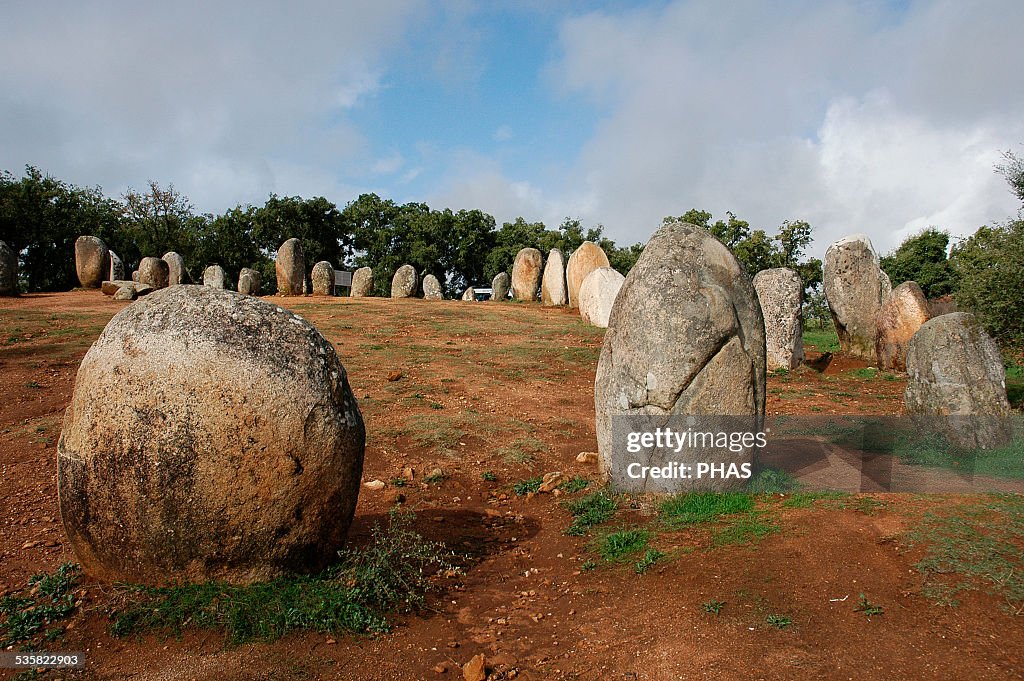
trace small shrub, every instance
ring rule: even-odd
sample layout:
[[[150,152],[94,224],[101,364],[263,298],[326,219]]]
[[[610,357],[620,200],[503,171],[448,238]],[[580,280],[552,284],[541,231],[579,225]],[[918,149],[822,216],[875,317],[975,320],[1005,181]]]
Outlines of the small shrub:
[[[635,572],[638,574],[645,574],[648,570],[651,567],[666,555],[657,549],[648,549],[641,560],[636,563],[635,568]]]
[[[724,602],[714,599],[704,603],[702,603],[702,608],[706,613],[713,614],[717,617],[720,613],[725,604]]]

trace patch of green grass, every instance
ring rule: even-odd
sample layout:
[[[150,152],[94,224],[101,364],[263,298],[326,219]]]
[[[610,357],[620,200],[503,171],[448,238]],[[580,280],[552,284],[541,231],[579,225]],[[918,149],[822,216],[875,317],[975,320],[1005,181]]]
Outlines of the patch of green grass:
[[[531,464],[535,459],[536,455],[547,451],[549,447],[544,441],[534,437],[528,436],[517,438],[508,446],[498,450],[498,454],[502,456],[505,463],[511,464],[515,463],[520,464]]]
[[[578,499],[564,502],[563,506],[573,515],[573,522],[565,531],[565,535],[576,536],[583,536],[594,526],[602,524],[611,518],[618,508],[618,499],[606,490],[598,490]]]
[[[833,501],[843,499],[849,495],[843,492],[829,491],[801,492],[800,491],[789,494],[782,504],[785,508],[808,508],[818,501]]]
[[[876,616],[884,614],[884,608],[877,604],[871,603],[867,598],[864,593],[860,593],[858,602],[853,611],[862,613],[866,616]]]
[[[718,617],[721,611],[727,603],[714,599],[710,601],[702,603],[702,609],[707,613],[712,614]]]
[[[0,600],[0,648],[22,644],[34,647],[46,642],[52,642],[61,636],[65,630],[61,622],[75,612],[77,605],[72,592],[80,580],[81,567],[72,563],[63,563],[52,573],[39,573],[28,579],[28,586],[20,592],[5,597]]]
[[[187,626],[223,631],[231,643],[277,639],[292,631],[307,630],[327,633],[388,631],[387,614],[417,610],[423,607],[426,593],[434,588],[433,575],[440,571],[454,571],[454,555],[441,544],[428,541],[412,529],[412,515],[393,512],[387,527],[375,526],[370,546],[346,550],[340,553],[341,563],[317,576],[286,576],[270,582],[240,586],[217,582],[159,587],[126,586],[122,588],[123,603],[114,608],[112,633],[118,637],[150,631],[178,634]]]
[[[513,484],[512,491],[519,496],[525,496],[532,493],[534,494],[538,492],[543,482],[543,476],[537,476],[537,477],[521,480]]]
[[[651,533],[645,529],[633,528],[620,530],[603,536],[594,543],[594,548],[598,555],[606,561],[613,562],[620,561],[627,557],[646,549],[651,537]]]
[[[878,369],[873,367],[864,367],[851,370],[846,372],[846,375],[852,378],[868,380],[869,379],[874,379],[878,374]]]
[[[822,329],[817,329],[805,328],[803,334],[803,342],[805,346],[822,353],[829,352],[835,353],[840,349],[838,337],[833,326],[831,324]]]
[[[890,452],[905,464],[947,469],[955,472],[1019,480],[1024,478],[1024,435],[1021,423],[1017,421],[1014,440],[1006,446],[977,453],[964,451],[950,444],[942,434],[934,432],[924,434],[913,432],[897,433],[882,450]]]
[[[960,592],[982,589],[1002,598],[1007,611],[1016,615],[1024,614],[1024,496],[1008,494],[991,495],[984,501],[962,504],[925,513],[918,526],[906,535],[911,546],[924,546],[925,556],[915,567],[929,578],[925,594],[942,605],[956,605],[955,595]]]
[[[767,624],[780,630],[792,625],[792,619],[785,615],[775,613],[767,615],[765,620]]]
[[[870,497],[862,496],[851,496],[840,501],[837,506],[842,509],[848,509],[857,511],[866,515],[874,515],[877,511],[887,507],[887,503]]]
[[[591,559],[587,559],[582,563],[580,567],[581,571],[585,572],[594,570],[597,566],[597,563]]]
[[[635,564],[634,569],[637,574],[644,574],[663,557],[666,555],[662,552],[654,548],[650,549],[647,549],[642,559]]]
[[[590,483],[589,479],[579,476],[574,476],[574,477],[561,483],[558,487],[564,492],[568,494],[571,494],[579,492],[589,487]]]
[[[765,519],[764,514],[755,510],[729,518],[729,522],[723,523],[720,527],[713,530],[712,539],[713,546],[717,547],[729,545],[747,545],[779,530],[779,526]]]
[[[395,477],[390,480],[390,484],[395,487],[405,487],[409,482],[404,478],[399,477]]]
[[[659,511],[664,522],[670,526],[677,527],[717,520],[723,516],[750,511],[753,507],[753,500],[750,495],[742,492],[696,492],[672,496],[662,502]]]
[[[444,471],[436,470],[424,477],[423,481],[428,484],[440,484],[448,478],[448,475],[443,472]]]
[[[486,471],[481,474],[481,479],[487,482],[496,482],[498,478],[496,474],[492,471]]]
[[[798,484],[793,476],[786,471],[775,469],[767,468],[758,472],[749,482],[746,491],[750,494],[777,494],[789,492],[797,488]]]

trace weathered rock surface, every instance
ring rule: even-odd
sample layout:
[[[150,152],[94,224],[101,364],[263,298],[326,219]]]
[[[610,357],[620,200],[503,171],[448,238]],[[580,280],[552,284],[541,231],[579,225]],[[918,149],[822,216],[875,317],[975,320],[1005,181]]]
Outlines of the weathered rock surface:
[[[760,271],[752,279],[761,307],[765,323],[767,369],[795,369],[804,361],[804,353],[802,336],[803,332],[801,312],[803,285],[797,272],[789,268],[773,268]]]
[[[391,298],[408,298],[414,296],[417,290],[418,284],[418,276],[416,270],[412,265],[407,264],[400,266],[393,276],[391,287]]]
[[[990,449],[1008,444],[1012,438],[1012,426],[1009,420],[1010,409],[1006,393],[1004,365],[998,347],[972,314],[957,312],[936,317],[924,323],[908,342],[906,358],[908,381],[904,396],[907,413],[918,416],[923,431],[938,430],[953,444],[970,449]]]
[[[75,245],[75,261],[77,277],[82,288],[99,288],[109,270],[109,256],[107,246],[99,237],[83,235],[77,238]]]
[[[541,291],[541,300],[544,305],[551,306],[568,305],[568,293],[565,269],[566,264],[564,255],[560,249],[554,248],[549,253],[543,271]]]
[[[443,293],[438,278],[432,274],[427,274],[423,279],[422,286],[424,297],[424,299],[433,300],[443,300]]]
[[[721,417],[731,415],[729,432],[758,431],[764,413],[766,373],[764,323],[751,281],[728,249],[707,232],[689,223],[672,223],[658,229],[624,282],[612,311],[600,356],[595,385],[596,428],[602,471],[616,487],[629,491],[675,492],[702,489],[734,489],[745,483],[741,476],[666,477],[642,474],[642,467],[664,467],[676,462],[695,467],[698,463],[721,464],[726,472],[742,475],[742,466],[753,461],[753,444],[734,450],[684,446],[680,450],[647,448],[631,454],[626,447],[625,432],[638,426],[651,430],[671,420],[677,430],[685,430],[692,419],[698,429],[722,430]]]
[[[102,580],[154,583],[221,579],[237,583],[271,579],[287,571],[316,571],[335,558],[351,520],[357,498],[364,450],[364,425],[335,350],[314,327],[295,314],[257,298],[202,286],[177,286],[156,292],[116,314],[82,361],[58,446],[58,487],[61,512],[71,546],[88,573]]]
[[[130,301],[134,300],[139,296],[134,286],[126,285],[119,288],[112,296],[114,300],[123,301]]]
[[[244,295],[258,296],[260,292],[261,278],[259,272],[250,268],[242,268],[239,273],[238,288],[238,292]]]
[[[894,289],[883,305],[878,315],[876,333],[876,351],[879,367],[883,369],[903,371],[906,367],[906,350],[910,339],[931,316],[928,301],[917,282],[909,281],[901,284]]]
[[[850,356],[873,362],[876,358],[875,342],[878,313],[891,291],[891,284],[887,275],[880,269],[879,258],[868,237],[862,234],[856,234],[844,238],[829,246],[825,254],[823,276],[824,288],[842,351]]]
[[[219,289],[226,289],[227,276],[223,268],[218,265],[209,265],[204,271],[203,280],[203,285]]]
[[[609,267],[610,263],[603,249],[594,242],[585,242],[570,255],[566,268],[567,291],[570,308],[579,308],[578,296],[580,287],[583,281],[590,272],[600,267]]]
[[[109,280],[125,280],[125,268],[123,262],[116,252],[112,250],[108,250],[110,263],[109,272]]]
[[[275,263],[278,293],[285,296],[298,296],[303,294],[305,283],[305,260],[301,242],[296,238],[292,238],[285,241],[279,249]]]
[[[12,248],[7,245],[4,241],[0,241],[0,295],[16,295],[18,291],[17,275],[18,277],[18,259],[17,255]]]
[[[471,287],[466,289],[460,299],[463,301],[471,302],[476,301],[476,295],[475,288]]]
[[[372,295],[373,285],[373,272],[371,267],[361,267],[354,272],[352,280],[351,291],[351,297],[366,297]]]
[[[492,279],[492,294],[490,299],[495,301],[502,302],[507,300],[509,291],[511,284],[511,279],[508,273],[501,272]]]
[[[532,301],[537,300],[543,258],[539,250],[532,248],[523,248],[517,254],[514,260],[511,277],[511,285],[512,297],[517,300],[526,301]]]
[[[168,283],[169,286],[182,284],[186,283],[186,271],[183,257],[177,252],[171,251],[164,254],[161,259],[167,262],[169,270]]]
[[[601,267],[591,271],[584,280],[580,287],[579,294],[579,309],[582,319],[591,325],[603,328],[607,327],[613,305],[625,279],[619,272],[609,267]]]
[[[335,274],[333,266],[329,261],[320,261],[314,265],[311,275],[312,294],[319,296],[328,296],[333,295]]]
[[[106,281],[102,283],[101,290],[104,295],[112,296],[116,294],[119,289],[126,287],[132,287],[138,296],[145,295],[156,290],[154,287],[134,281],[122,280],[115,281]]]
[[[139,281],[139,271],[135,269],[132,273],[132,281],[137,282]]]
[[[149,285],[156,289],[167,288],[169,279],[169,267],[166,261],[155,257],[144,257],[140,263],[139,268],[139,283]]]

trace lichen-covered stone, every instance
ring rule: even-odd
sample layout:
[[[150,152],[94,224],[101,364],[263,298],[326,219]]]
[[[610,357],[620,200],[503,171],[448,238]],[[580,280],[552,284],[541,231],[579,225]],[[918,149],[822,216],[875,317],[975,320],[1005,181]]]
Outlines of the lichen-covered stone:
[[[417,291],[418,283],[418,276],[416,270],[412,265],[406,264],[398,268],[393,277],[391,287],[391,298],[406,298],[413,297]]]
[[[1009,444],[1013,431],[1006,391],[1004,364],[998,346],[972,314],[957,312],[936,317],[924,323],[911,338],[907,346],[906,363],[908,381],[904,396],[907,413],[919,417],[923,433],[933,429],[942,433],[952,444],[969,449],[989,449]]]
[[[328,296],[333,295],[335,274],[333,266],[329,261],[320,261],[314,265],[311,275],[312,294],[318,296]]]
[[[424,297],[424,299],[431,300],[443,300],[443,293],[438,278],[432,274],[427,274],[423,279],[422,286]]]
[[[783,369],[790,370],[797,368],[804,361],[803,330],[801,312],[803,285],[798,273],[790,268],[773,268],[760,271],[752,279],[761,307],[765,323],[767,370]]]
[[[178,252],[171,251],[164,254],[161,259],[167,262],[169,270],[168,281],[168,286],[178,285],[186,283],[186,272],[184,259]]]
[[[134,300],[139,296],[134,286],[130,285],[123,285],[112,296],[113,300],[124,301],[130,301]]]
[[[204,270],[203,283],[206,286],[219,289],[227,289],[226,283],[227,277],[223,268],[218,265],[210,265]]]
[[[876,328],[878,313],[892,289],[888,276],[880,269],[878,256],[869,238],[862,234],[855,234],[844,238],[830,245],[825,253],[823,273],[824,288],[842,351],[852,357],[872,362],[876,361]]]
[[[4,241],[0,241],[0,295],[15,295],[18,291],[18,258],[16,253]]]
[[[361,416],[334,348],[312,325],[291,312],[257,298],[202,286],[177,286],[152,293],[114,316],[82,361],[58,446],[58,485],[61,514],[74,552],[88,573],[101,580],[147,583],[220,580],[238,583],[267,580],[290,571],[316,571],[337,558],[356,505],[366,436]]]
[[[511,277],[511,289],[513,298],[522,301],[533,301],[537,300],[543,257],[539,250],[532,248],[523,248],[517,254],[514,260]]]
[[[305,284],[305,260],[301,242],[296,238],[292,238],[285,241],[279,249],[275,262],[275,268],[277,281],[278,293],[285,296],[298,296],[303,295]]]
[[[629,491],[679,492],[699,489],[730,490],[744,485],[742,477],[666,478],[630,475],[631,463],[657,467],[674,462],[695,466],[699,463],[734,464],[739,472],[753,461],[753,445],[734,452],[684,446],[679,452],[662,450],[632,453],[616,437],[616,429],[633,422],[648,427],[673,417],[729,417],[740,420],[744,429],[755,430],[764,414],[766,377],[764,323],[751,281],[730,251],[709,233],[693,224],[673,223],[658,229],[622,285],[611,314],[598,365],[595,386],[596,431],[603,472],[617,488]]]
[[[139,283],[145,284],[157,289],[167,288],[169,280],[169,267],[166,261],[159,258],[151,257],[144,257],[140,263],[139,268]]]
[[[75,263],[78,280],[83,288],[99,288],[105,277],[109,272],[109,259],[108,248],[99,237],[84,235],[77,238],[75,245]]]
[[[259,272],[250,268],[242,268],[239,273],[238,288],[238,292],[244,295],[258,296],[260,294],[261,280]]]
[[[507,301],[509,291],[511,284],[511,278],[507,272],[501,272],[492,279],[492,292],[490,300],[501,302]]]
[[[581,244],[570,256],[566,268],[567,291],[570,308],[578,308],[579,289],[583,281],[590,272],[600,267],[609,267],[610,263],[607,256],[601,247],[594,243],[588,241]]]
[[[351,297],[366,297],[372,295],[373,287],[373,272],[371,267],[361,267],[356,270],[353,275],[351,289]]]
[[[549,253],[543,272],[541,290],[541,300],[543,305],[550,306],[568,305],[568,293],[565,270],[566,264],[564,255],[560,249],[554,248]]]
[[[609,267],[602,267],[591,271],[584,280],[580,287],[579,294],[579,310],[582,319],[589,324],[602,328],[607,327],[613,305],[624,281],[624,277],[617,271]]]
[[[931,318],[929,303],[917,282],[907,281],[894,288],[880,310],[877,321],[876,338],[876,355],[881,369],[903,371],[906,367],[906,349],[911,337]]]

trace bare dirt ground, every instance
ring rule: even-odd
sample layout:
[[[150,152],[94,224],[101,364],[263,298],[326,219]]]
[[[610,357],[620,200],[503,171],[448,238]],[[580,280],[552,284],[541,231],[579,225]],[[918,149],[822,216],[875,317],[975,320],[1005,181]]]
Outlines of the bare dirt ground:
[[[364,479],[388,483],[383,491],[362,490],[350,539],[357,546],[402,494],[421,534],[480,556],[462,578],[431,598],[428,611],[396,618],[392,633],[370,636],[295,633],[275,642],[231,646],[217,633],[188,629],[180,638],[152,635],[115,639],[104,611],[109,588],[85,580],[79,610],[58,649],[88,651],[84,672],[48,671],[42,678],[125,679],[462,679],[459,665],[484,652],[491,679],[1003,679],[1024,677],[1024,619],[997,588],[961,591],[956,604],[938,605],[930,588],[939,576],[917,568],[928,548],[910,538],[921,520],[936,510],[980,501],[976,496],[860,495],[790,505],[784,495],[764,496],[756,504],[773,531],[739,541],[719,541],[715,526],[658,529],[651,544],[666,556],[640,575],[633,562],[612,563],[595,556],[593,541],[603,531],[634,526],[657,527],[651,501],[627,498],[613,520],[582,538],[563,534],[573,519],[561,503],[569,494],[516,496],[512,484],[554,470],[596,481],[595,466],[576,462],[577,453],[596,450],[592,389],[603,331],[583,325],[574,312],[537,305],[352,299],[273,299],[307,317],[335,344],[362,410],[368,433]],[[75,558],[66,543],[56,500],[56,443],[79,361],[109,318],[123,306],[93,290],[0,300],[0,596],[23,587],[29,576]],[[769,414],[899,414],[904,381],[900,376],[871,375],[839,355],[830,362],[769,378]],[[873,617],[854,610],[861,593],[885,609]],[[397,484],[407,466],[416,471],[410,484]],[[425,483],[424,476],[440,467],[444,479]],[[706,606],[721,602],[718,615]]]

